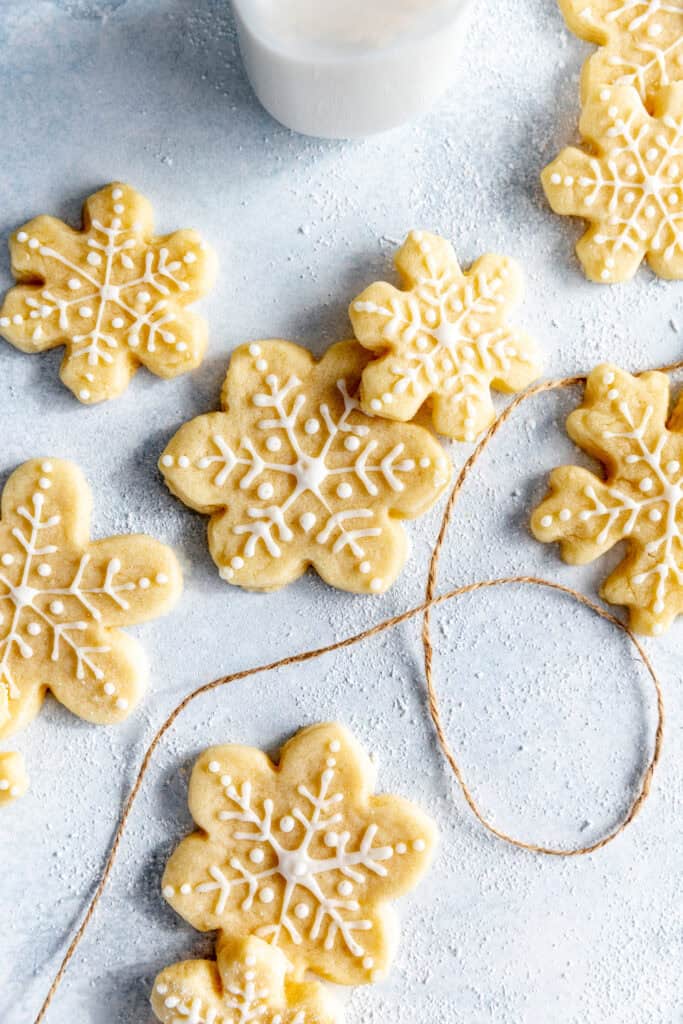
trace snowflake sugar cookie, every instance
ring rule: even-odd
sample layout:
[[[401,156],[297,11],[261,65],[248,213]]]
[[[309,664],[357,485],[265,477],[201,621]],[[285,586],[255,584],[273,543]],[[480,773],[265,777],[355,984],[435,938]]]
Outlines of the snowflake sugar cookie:
[[[217,946],[217,961],[191,960],[176,964],[162,971],[155,981],[152,998],[152,1006],[155,1014],[162,1024],[250,1024],[338,1024],[341,1020],[338,1008],[322,985],[312,982],[297,982],[287,978],[290,965],[281,951],[254,937],[241,941],[222,939]]]
[[[0,739],[24,727],[38,713],[47,689],[76,715],[94,723],[110,723],[124,719],[139,699],[145,676],[145,661],[136,642],[115,627],[151,619],[169,609],[181,591],[181,571],[171,550],[148,536],[134,535],[89,541],[90,493],[78,467],[65,461],[43,459],[27,462],[12,474],[3,491],[0,527]],[[14,755],[2,755],[0,762],[0,800],[26,788],[23,767]]]
[[[683,0],[558,0],[569,27],[579,36],[602,47],[586,61],[582,75],[582,94],[584,102],[588,101],[605,85],[630,85],[637,89],[644,103],[649,107],[660,88],[683,79]]]
[[[368,983],[386,974],[398,934],[396,922],[386,903],[413,887],[429,865],[435,840],[435,825],[412,804],[391,795],[372,795],[374,773],[372,763],[351,735],[339,725],[325,724],[305,729],[284,746],[277,769],[264,753],[249,747],[228,746],[211,749],[200,757],[192,773],[189,797],[190,810],[201,830],[183,841],[170,859],[163,880],[163,894],[178,913],[200,930],[217,930],[236,937],[255,935],[282,949],[299,976],[309,969],[339,984]]]
[[[592,225],[577,244],[577,253],[587,276],[593,281],[607,283],[626,281],[634,275],[644,257],[654,272],[666,279],[683,279],[683,82],[660,90],[655,99],[652,117],[647,113],[635,89],[628,87],[604,88],[596,99],[587,103],[582,115],[579,129],[594,152],[585,152],[573,147],[567,148],[542,172],[542,183],[554,212],[585,218]]]
[[[630,606],[632,628],[648,635],[661,635],[683,609],[683,408],[680,399],[667,426],[669,403],[669,379],[657,371],[635,377],[608,364],[596,368],[588,379],[583,405],[568,417],[567,431],[579,446],[606,465],[605,481],[583,468],[568,465],[552,471],[549,494],[532,516],[532,531],[543,542],[560,541],[563,559],[571,564],[585,564],[605,553],[621,540],[627,541],[627,555],[601,588],[603,597],[610,603]]]
[[[22,227],[9,239],[13,273],[20,284],[9,292],[0,311],[0,333],[17,348],[33,354],[65,344],[66,352],[61,369],[62,380],[84,404],[112,398],[124,391],[140,363],[159,376],[170,378],[199,366],[206,348],[207,332],[205,321],[184,308],[211,288],[215,273],[215,257],[194,231],[183,230],[164,237],[152,237],[153,213],[146,199],[130,187],[116,182],[86,199],[82,231],[76,231],[54,217],[40,216]]]
[[[361,401],[364,411],[400,421],[410,421],[429,398],[434,426],[439,433],[463,441],[473,441],[495,418],[489,388],[510,392],[521,390],[534,380],[540,372],[538,353],[530,338],[507,325],[507,315],[522,295],[521,271],[512,260],[491,254],[482,257],[463,275],[451,244],[436,235],[413,231],[395,257],[406,291],[385,283],[374,283],[352,302],[349,313],[357,339],[367,348],[382,355],[363,371]]]
[[[406,557],[407,538],[399,519],[413,518],[431,508],[450,479],[450,465],[441,447],[424,428],[394,424],[362,414],[356,397],[360,376],[369,356],[354,341],[335,344],[318,364],[306,350],[285,341],[266,341],[239,348],[233,354],[221,397],[224,411],[198,417],[179,430],[160,459],[160,468],[170,489],[190,507],[213,515],[209,529],[210,550],[224,580],[252,589],[271,590],[293,581],[311,564],[329,584],[358,593],[384,592],[395,579]]]

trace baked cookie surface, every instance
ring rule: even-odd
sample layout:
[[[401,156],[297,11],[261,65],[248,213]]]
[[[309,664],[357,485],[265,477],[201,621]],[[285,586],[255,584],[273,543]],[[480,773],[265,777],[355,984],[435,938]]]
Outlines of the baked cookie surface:
[[[608,364],[595,368],[588,378],[583,404],[566,421],[568,434],[582,449],[605,465],[605,479],[577,465],[560,467],[551,474],[548,496],[533,513],[531,524],[534,535],[543,542],[560,541],[562,557],[571,564],[585,564],[603,555],[620,541],[626,541],[626,556],[604,583],[600,593],[610,603],[629,606],[632,629],[650,635],[661,635],[683,609],[683,409],[680,398],[668,422],[670,387],[667,375],[652,371],[636,377]]]
[[[190,783],[189,806],[199,830],[183,841],[172,856],[163,877],[163,895],[180,915],[201,931],[217,929],[234,938],[254,935],[281,949],[293,966],[297,978],[309,970],[339,984],[363,984],[385,976],[398,938],[397,922],[386,903],[412,888],[430,863],[436,836],[434,825],[417,807],[398,797],[372,794],[375,772],[372,763],[354,738],[338,724],[322,724],[303,730],[283,747],[278,767],[260,750],[239,746],[216,747],[205,752],[195,764]]]
[[[153,986],[152,1005],[155,1015],[164,1024],[246,1024],[251,1021],[261,1024],[341,1024],[340,1010],[324,987],[319,983],[294,981],[287,977],[290,965],[280,950],[252,936],[246,940],[221,939],[218,944],[216,961],[192,960],[174,964],[160,973]]]
[[[587,277],[598,283],[624,282],[632,278],[645,258],[654,272],[665,279],[683,279],[683,82],[662,89],[654,98],[652,116],[647,112],[637,91],[630,86],[604,87],[585,104],[579,128],[588,148],[567,147],[542,173],[542,183],[551,208],[558,214],[581,217],[591,225],[577,244],[576,251]]]
[[[425,402],[429,401],[435,431],[453,439],[472,442],[492,422],[495,413],[490,394],[491,387],[503,392],[521,391],[540,374],[539,352],[530,338],[507,323],[508,314],[522,297],[521,269],[509,258],[491,254],[480,257],[465,274],[460,268],[452,245],[440,236],[414,230],[396,255],[396,263],[404,288],[381,282],[371,285],[350,304],[349,315],[357,338],[366,349],[378,355],[362,372],[361,405],[366,412],[401,421],[411,421]]]
[[[181,572],[172,550],[147,535],[129,535],[91,542],[89,534],[91,494],[79,469],[70,462],[53,459],[36,459],[22,465],[11,475],[3,491],[0,526],[0,739],[25,727],[38,712],[48,689],[78,717],[100,724],[115,723],[127,717],[140,698],[147,677],[146,661],[139,645],[118,627],[151,619],[167,611],[179,597],[182,586]],[[25,788],[22,765],[7,754],[10,760],[0,763],[0,799]],[[10,786],[2,786],[3,769],[9,776]]]
[[[152,206],[138,191],[117,182],[90,196],[84,204],[83,229],[78,231],[51,216],[39,216],[19,229],[10,238],[11,269],[19,284],[9,291],[0,310],[0,335],[25,353],[38,353],[64,344],[66,351],[60,372],[62,380],[81,402],[89,404],[120,396],[141,364],[160,377],[171,378],[199,366],[207,345],[207,327],[203,319],[185,308],[209,290],[215,278],[216,257],[195,231],[185,230],[154,238]]]
[[[659,88],[683,80],[683,5],[680,0],[559,0],[560,7],[571,30],[579,37],[598,44],[601,48],[585,62],[582,74],[582,97],[585,103],[604,86],[627,85],[637,89],[645,105],[649,108]]]
[[[318,363],[305,349],[285,341],[265,341],[242,346],[233,353],[222,393],[223,411],[198,417],[177,431],[158,463],[170,490],[191,508],[211,515],[208,546],[224,580],[255,590],[275,590],[300,576],[310,564],[332,586],[358,593],[383,593],[395,580],[407,556],[407,536],[399,520],[415,518],[430,509],[450,481],[451,465],[439,443],[422,427],[393,423],[363,414],[357,397],[361,374],[370,356],[354,341],[333,345]]]

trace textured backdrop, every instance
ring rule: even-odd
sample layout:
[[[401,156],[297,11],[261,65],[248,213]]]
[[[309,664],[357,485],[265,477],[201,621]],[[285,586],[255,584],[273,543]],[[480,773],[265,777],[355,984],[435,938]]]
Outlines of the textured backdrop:
[[[413,556],[400,582],[383,598],[357,598],[332,591],[311,575],[279,594],[257,597],[221,583],[205,547],[205,521],[168,495],[155,469],[157,455],[182,421],[216,406],[230,350],[245,340],[280,335],[320,351],[349,332],[346,304],[365,284],[391,274],[392,252],[410,227],[421,226],[451,237],[464,264],[490,249],[518,258],[527,271],[527,299],[515,320],[539,337],[550,376],[581,371],[607,357],[634,369],[682,358],[683,284],[665,284],[643,269],[632,285],[602,289],[583,280],[572,251],[581,226],[550,214],[539,188],[538,171],[577,132],[579,64],[589,49],[567,33],[553,0],[479,0],[452,91],[420,124],[366,142],[329,144],[293,136],[257,106],[243,75],[227,0],[3,0],[0,4],[0,286],[10,283],[5,241],[12,228],[36,213],[49,212],[77,222],[83,197],[115,177],[129,181],[153,200],[160,230],[195,226],[213,242],[222,259],[219,285],[202,306],[211,323],[210,351],[200,371],[169,384],[140,372],[123,398],[94,408],[82,408],[58,380],[59,351],[30,358],[0,343],[1,475],[35,454],[69,457],[81,464],[95,493],[94,536],[142,530],[174,544],[185,566],[185,597],[170,617],[136,630],[152,661],[151,690],[141,710],[119,729],[95,729],[49,701],[31,728],[5,745],[25,752],[32,778],[30,794],[0,815],[0,1020],[5,1024],[30,1022],[101,868],[122,802],[153,729],[188,689],[217,675],[341,637],[419,601],[440,511],[412,526]],[[652,798],[634,826],[608,850],[579,860],[543,860],[498,844],[473,822],[436,749],[425,706],[418,624],[414,622],[361,648],[207,696],[182,716],[155,759],[106,895],[50,1013],[51,1024],[149,1024],[148,992],[156,971],[177,959],[211,952],[211,942],[177,918],[159,896],[159,879],[169,852],[190,826],[186,805],[187,773],[197,753],[211,743],[237,741],[274,749],[301,725],[336,717],[346,722],[378,757],[381,786],[421,802],[436,815],[442,833],[439,856],[428,880],[400,906],[404,931],[394,970],[387,983],[350,994],[349,1024],[681,1024],[683,931],[680,893],[683,754],[682,622],[649,648],[664,679],[669,718],[665,751]],[[449,606],[435,617],[438,675],[448,732],[485,811],[504,829],[542,842],[583,844],[604,832],[622,812],[648,751],[654,719],[647,681],[618,633],[556,594],[492,591]],[[578,456],[563,433],[563,420],[579,394],[564,392],[525,404],[478,467],[458,507],[441,573],[443,585],[516,572],[538,572],[593,593],[619,552],[584,570],[570,569],[528,535],[528,514],[554,464]],[[468,455],[466,446],[452,447],[457,465]]]

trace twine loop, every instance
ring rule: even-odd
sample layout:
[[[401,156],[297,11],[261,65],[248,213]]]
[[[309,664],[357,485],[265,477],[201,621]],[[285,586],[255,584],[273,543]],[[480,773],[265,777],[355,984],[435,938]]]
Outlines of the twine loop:
[[[635,818],[648,798],[654,773],[661,757],[664,723],[664,703],[660,680],[640,641],[626,624],[594,601],[572,588],[535,576],[515,576],[477,581],[454,588],[440,594],[436,593],[440,558],[459,495],[472,470],[497,433],[523,403],[538,395],[583,384],[586,376],[572,376],[540,383],[519,394],[494,421],[462,467],[450,494],[430,561],[424,602],[343,640],[219,677],[194,689],[176,706],[157,730],[146,751],[121,815],[102,874],[82,920],[69,945],[34,1023],[42,1024],[69,965],[90,923],[110,878],[134,804],[146,777],[156,749],[186,707],[203,695],[236,682],[279,669],[305,663],[364,642],[419,616],[423,617],[422,637],[428,708],[440,748],[456,779],[468,806],[481,825],[496,838],[522,850],[560,858],[578,857],[600,850],[620,836]],[[445,732],[434,677],[434,650],[431,638],[431,614],[434,609],[460,597],[480,591],[515,585],[539,587],[566,595],[618,629],[634,647],[652,682],[656,698],[657,720],[651,756],[644,770],[638,791],[620,822],[612,830],[592,844],[578,848],[560,849],[541,845],[515,838],[498,828],[484,816],[468,786]],[[672,372],[683,368],[683,360],[659,368],[661,372]]]

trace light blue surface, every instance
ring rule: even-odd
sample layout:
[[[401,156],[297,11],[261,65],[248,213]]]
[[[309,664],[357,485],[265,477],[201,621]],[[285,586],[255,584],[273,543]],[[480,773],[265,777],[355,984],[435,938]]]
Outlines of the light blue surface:
[[[1,473],[40,453],[73,458],[94,488],[94,535],[144,530],[176,546],[186,573],[184,600],[168,618],[136,630],[154,667],[147,703],[122,727],[109,731],[82,724],[50,700],[32,727],[6,745],[25,753],[33,783],[27,796],[0,815],[0,1022],[24,1024],[32,1019],[97,878],[125,795],[154,728],[190,688],[219,674],[344,636],[419,601],[440,510],[412,528],[413,556],[399,584],[383,599],[356,598],[331,591],[312,575],[274,596],[256,596],[231,589],[218,579],[205,545],[205,522],[169,496],[154,468],[159,451],[181,422],[216,405],[230,350],[245,339],[283,335],[318,351],[349,332],[345,305],[364,285],[389,273],[394,244],[416,225],[452,236],[464,264],[490,248],[517,257],[527,270],[528,299],[516,318],[543,344],[551,376],[582,370],[609,356],[630,369],[680,359],[683,285],[659,283],[646,269],[632,285],[603,290],[584,281],[571,251],[580,226],[551,215],[539,190],[538,171],[576,132],[579,61],[588,49],[568,35],[552,0],[482,0],[451,94],[420,124],[360,144],[323,143],[292,136],[257,107],[242,73],[227,2],[173,0],[3,0],[0,4],[1,254],[10,230],[36,213],[50,212],[77,223],[82,198],[112,179],[128,180],[151,198],[161,231],[187,225],[201,230],[221,254],[221,282],[202,306],[212,325],[210,351],[200,371],[169,384],[141,372],[121,399],[91,409],[80,406],[58,380],[59,351],[31,358],[0,344]],[[663,677],[668,710],[667,746],[651,800],[629,833],[596,856],[567,861],[535,858],[497,843],[475,825],[436,750],[425,707],[418,623],[355,650],[205,697],[182,716],[159,751],[130,824],[111,884],[48,1017],[51,1024],[140,1024],[151,1021],[147,994],[156,971],[177,959],[211,952],[211,941],[179,920],[160,898],[159,881],[168,853],[190,826],[186,805],[186,776],[196,754],[211,743],[238,741],[273,749],[305,723],[339,717],[379,756],[381,786],[422,802],[437,817],[443,840],[430,878],[402,906],[403,932],[394,972],[384,985],[352,993],[347,1011],[350,1024],[679,1024],[683,1017],[681,908],[683,729],[680,663],[683,623],[660,642],[647,644]],[[500,826],[524,837],[555,843],[584,843],[608,828],[622,811],[649,747],[653,723],[648,681],[617,633],[557,595],[496,591],[468,599],[437,614],[438,678],[448,732],[483,807]],[[577,457],[561,428],[576,393],[538,398],[507,425],[462,495],[440,575],[444,584],[517,572],[538,572],[593,593],[619,552],[586,570],[571,569],[527,534],[528,513],[553,465]],[[8,261],[1,256],[0,287],[10,285]],[[452,447],[458,465],[468,450]]]

